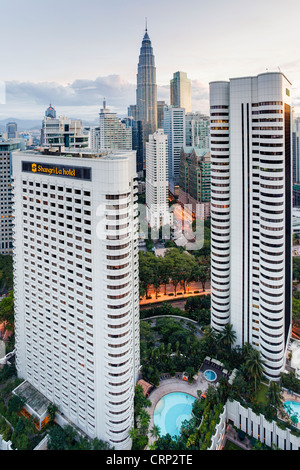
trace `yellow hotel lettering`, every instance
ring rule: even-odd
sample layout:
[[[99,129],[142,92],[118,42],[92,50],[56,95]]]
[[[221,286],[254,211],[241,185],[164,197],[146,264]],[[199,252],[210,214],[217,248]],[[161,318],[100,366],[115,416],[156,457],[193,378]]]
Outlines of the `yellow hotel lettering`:
[[[75,169],[72,170],[72,169],[65,170],[63,167],[63,175],[70,176],[75,176]]]
[[[32,164],[32,171],[35,172],[38,170],[38,172],[44,173],[48,173],[50,175],[54,174],[55,175],[59,175],[75,177],[75,169],[67,169],[59,167],[54,167],[50,168],[44,167],[41,165]]]

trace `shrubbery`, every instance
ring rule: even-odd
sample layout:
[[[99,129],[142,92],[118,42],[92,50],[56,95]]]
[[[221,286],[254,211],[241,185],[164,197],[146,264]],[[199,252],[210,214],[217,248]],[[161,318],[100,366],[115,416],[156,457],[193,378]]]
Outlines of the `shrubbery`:
[[[55,424],[49,428],[48,435],[48,441],[47,446],[48,450],[109,450],[112,448],[108,443],[98,439],[90,440],[79,435],[75,429],[72,426],[68,425],[63,428]]]
[[[13,285],[13,267],[12,256],[8,255],[0,255],[0,289],[5,288],[8,290],[12,289]]]

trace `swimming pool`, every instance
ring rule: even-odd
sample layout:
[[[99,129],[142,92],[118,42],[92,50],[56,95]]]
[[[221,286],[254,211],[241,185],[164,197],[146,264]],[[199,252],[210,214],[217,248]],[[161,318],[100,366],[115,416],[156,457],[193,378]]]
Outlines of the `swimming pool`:
[[[185,420],[190,420],[192,416],[192,408],[195,398],[185,393],[179,392],[175,392],[166,395],[159,400],[155,408],[153,418],[154,424],[160,428],[160,435],[163,436],[169,434],[172,436],[179,436],[182,423]]]
[[[286,401],[283,406],[284,406],[285,411],[288,413],[294,423],[296,423],[300,422],[300,404],[299,402],[291,401]]]
[[[209,381],[212,382],[216,380],[217,376],[217,374],[212,370],[206,370],[204,373],[205,378]]]

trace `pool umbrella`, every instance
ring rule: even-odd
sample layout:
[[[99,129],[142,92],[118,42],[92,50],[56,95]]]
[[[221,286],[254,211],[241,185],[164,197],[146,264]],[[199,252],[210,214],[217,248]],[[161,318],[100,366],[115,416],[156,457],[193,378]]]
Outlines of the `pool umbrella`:
[[[298,415],[294,414],[296,415],[291,416],[291,421],[296,424],[298,423]]]

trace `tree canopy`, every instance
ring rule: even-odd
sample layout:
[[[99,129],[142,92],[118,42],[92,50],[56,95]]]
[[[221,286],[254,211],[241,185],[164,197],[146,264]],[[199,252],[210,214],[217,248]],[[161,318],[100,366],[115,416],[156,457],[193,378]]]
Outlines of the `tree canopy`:
[[[196,281],[201,282],[204,292],[206,283],[209,279],[209,267],[205,264],[203,264],[201,259],[194,256],[188,252],[178,248],[168,248],[165,253],[164,257],[156,256],[151,252],[139,252],[140,295],[148,297],[150,286],[153,286],[157,297],[161,287],[164,286],[164,291],[166,294],[166,287],[169,283],[173,284],[174,290],[176,295],[180,286],[186,294],[189,283]]]
[[[11,290],[7,297],[3,299],[0,303],[0,323],[2,322],[6,322],[6,326],[7,330],[12,331],[14,331],[14,294]]]
[[[0,255],[0,289],[5,288],[9,290],[13,288],[13,267],[12,256],[8,255]]]

